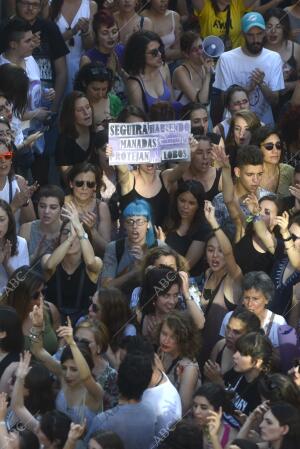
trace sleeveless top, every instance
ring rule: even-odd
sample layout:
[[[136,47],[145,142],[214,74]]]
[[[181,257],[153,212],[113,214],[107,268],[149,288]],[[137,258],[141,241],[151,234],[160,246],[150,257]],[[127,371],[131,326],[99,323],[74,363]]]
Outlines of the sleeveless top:
[[[9,179],[8,175],[6,178],[6,182],[3,189],[1,190],[0,191],[0,199],[4,200],[5,201],[9,204],[11,203],[16,193],[20,191],[20,189],[18,185],[17,180],[14,178]],[[18,209],[14,215],[16,220],[17,232],[18,232],[20,225],[20,209]]]
[[[154,97],[147,92],[146,88],[142,79],[141,78],[133,77],[129,77],[129,79],[133,79],[133,80],[137,81],[140,86],[142,93],[143,99],[143,103],[145,110],[145,112],[149,112],[150,109],[152,105],[158,102],[163,101],[170,101],[171,97],[171,93],[166,81],[165,80],[162,75],[160,71],[159,73],[162,81],[163,87],[163,94],[157,97]]]
[[[172,24],[172,28],[171,32],[165,35],[161,36],[160,37],[164,45],[166,51],[167,50],[174,44],[174,43],[176,39],[175,32],[175,23],[174,12],[170,10],[168,15],[172,14],[171,15]]]
[[[144,197],[138,193],[135,189],[135,183],[136,181],[134,176],[134,182],[132,190],[120,198],[120,205],[122,212],[128,204],[137,199],[142,199],[146,201],[151,205],[153,217],[153,224],[157,226],[161,226],[162,225],[169,207],[169,203],[170,199],[169,194],[165,186],[162,178],[162,174],[160,172],[159,176],[162,186],[158,193],[154,197],[148,198]]]
[[[58,265],[55,273],[47,283],[46,297],[47,301],[54,303],[60,312],[63,323],[66,319],[68,314],[74,324],[80,316],[88,313],[88,310],[90,298],[95,292],[97,288],[97,284],[91,281],[87,274],[84,262],[82,261],[73,274],[66,273],[61,264]]]
[[[52,326],[52,320],[50,308],[49,304],[45,303],[44,312],[44,323],[43,342],[43,346],[49,354],[53,354],[57,351],[58,345],[58,340],[55,331]],[[30,350],[31,344],[29,337],[25,335],[24,338],[24,349]]]
[[[297,62],[294,55],[294,50],[295,44],[296,43],[292,42],[292,53],[290,57],[287,61],[282,61],[282,66],[283,74],[287,74],[284,77],[285,82],[289,82],[298,80],[297,66]],[[293,90],[287,92],[283,92],[279,97],[279,104],[282,106],[291,99],[293,92]]]
[[[185,105],[189,103],[190,103],[190,101],[182,91],[178,89],[174,88],[173,89],[175,98],[177,102],[184,106]],[[180,65],[186,70],[189,76],[190,81],[192,81],[192,76],[191,72],[188,67],[184,64]]]
[[[28,246],[29,256],[31,257],[35,252],[41,241],[43,237],[43,234],[41,233],[40,226],[40,220],[34,220],[31,225],[30,234],[28,242],[27,241]],[[57,244],[57,238],[52,238],[54,239],[45,239],[44,242],[47,249],[44,253],[52,253],[55,248],[56,248]]]
[[[212,201],[217,194],[219,194],[219,190],[218,188],[222,172],[222,170],[220,169],[216,169],[216,176],[214,181],[211,187],[208,191],[205,192],[205,200],[210,201]],[[180,178],[179,182],[178,180],[178,185],[183,182],[185,182],[186,181],[182,178]]]
[[[75,76],[79,69],[80,59],[84,51],[81,36],[79,31],[71,40],[65,41],[68,47],[69,52],[66,56],[67,60],[68,76],[67,92],[71,92],[73,89],[73,85]],[[71,23],[69,24],[63,15],[61,13],[56,19],[56,23],[60,30],[62,34],[71,27],[74,28],[79,19],[82,18],[90,19],[91,12],[90,11],[90,0],[82,0],[80,6]]]
[[[84,397],[81,405],[69,407],[66,400],[63,390],[61,389],[58,394],[56,398],[56,409],[66,414],[74,423],[78,424],[82,423],[83,419],[86,418],[86,423],[87,429],[89,429],[95,416],[102,411],[102,407],[97,413],[89,409],[85,404],[85,397]]]

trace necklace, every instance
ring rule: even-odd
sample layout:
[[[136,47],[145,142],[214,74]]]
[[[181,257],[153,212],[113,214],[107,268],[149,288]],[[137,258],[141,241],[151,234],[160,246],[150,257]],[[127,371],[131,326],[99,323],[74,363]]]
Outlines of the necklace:
[[[193,70],[203,82],[203,79],[202,66],[198,68],[198,69],[194,67],[192,63],[189,60],[187,64],[193,69]]]

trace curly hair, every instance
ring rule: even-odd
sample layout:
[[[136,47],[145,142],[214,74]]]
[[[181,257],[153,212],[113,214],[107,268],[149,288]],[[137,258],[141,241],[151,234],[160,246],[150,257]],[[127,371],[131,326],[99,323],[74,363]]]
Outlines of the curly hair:
[[[255,332],[252,332],[242,336],[237,340],[236,345],[236,349],[241,355],[245,356],[249,356],[255,361],[262,360],[262,364],[261,371],[267,373],[271,370],[274,365],[274,353],[272,344],[268,337]]]
[[[180,357],[187,357],[193,360],[199,354],[200,346],[200,336],[199,332],[192,319],[189,315],[180,311],[175,310],[167,315],[158,326],[157,331],[157,338],[158,342],[161,331],[164,324],[168,326],[173,333],[180,353]]]

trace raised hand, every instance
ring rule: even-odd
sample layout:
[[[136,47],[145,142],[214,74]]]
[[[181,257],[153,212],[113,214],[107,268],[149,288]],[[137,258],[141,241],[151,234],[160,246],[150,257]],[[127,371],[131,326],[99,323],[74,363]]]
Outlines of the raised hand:
[[[277,224],[280,228],[280,233],[283,234],[287,233],[288,232],[289,220],[289,216],[287,212],[286,211],[280,216],[276,216],[274,220],[274,225],[276,225]]]
[[[81,426],[81,424],[79,424],[71,423],[70,428],[68,435],[68,440],[75,442],[80,439],[84,432],[86,427],[86,418]]]
[[[209,411],[209,413],[207,418],[208,426],[207,424],[209,434],[211,438],[216,438],[218,437],[218,433],[221,425],[222,413],[222,407],[220,407],[218,411],[219,412]]]
[[[43,328],[44,324],[44,304],[42,299],[40,299],[40,304],[34,306],[32,312],[29,314],[31,321],[32,319],[33,327],[42,328]]]
[[[27,147],[31,147],[40,137],[42,137],[43,134],[44,133],[39,131],[29,135],[23,142],[24,147],[29,146]]]
[[[67,319],[67,325],[65,326],[60,326],[57,330],[58,337],[64,339],[68,345],[70,345],[74,343],[73,330],[70,318],[68,316]]]
[[[162,228],[163,227],[158,226],[154,226],[155,231],[157,239],[163,241],[165,241],[166,237],[166,236]]]
[[[62,207],[61,217],[70,221],[72,224],[77,234],[77,230],[82,231],[82,225],[81,225],[78,211],[76,207],[72,201],[71,201]]]
[[[217,382],[221,380],[222,380],[221,370],[220,365],[216,362],[210,361],[212,360],[207,360],[207,361],[204,366],[204,376],[212,382]]]
[[[31,368],[30,366],[31,358],[31,353],[28,351],[24,351],[24,353],[20,355],[20,359],[16,372],[16,377],[20,379],[25,379]]]
[[[260,213],[260,208],[257,197],[256,196],[254,193],[251,193],[245,198],[243,202],[247,207],[249,211],[252,215],[256,215]]]
[[[224,146],[219,144],[220,145],[212,144],[211,154],[214,160],[220,168],[231,168],[229,160],[229,155],[226,154]]]
[[[214,228],[214,227],[218,227],[218,224],[215,215],[215,209],[211,202],[206,200],[205,199],[204,208],[204,214],[206,219],[210,225]]]
[[[0,264],[3,264],[5,268],[6,267],[8,263],[11,256],[11,251],[12,245],[10,241],[11,240],[6,239],[3,243],[1,248],[0,249]]]
[[[96,214],[92,212],[87,212],[81,215],[81,222],[84,224],[91,230],[95,227],[96,223]]]
[[[179,271],[179,273],[178,273],[181,280],[181,291],[184,298],[186,298],[190,297],[189,288],[189,281],[188,274],[184,271]]]

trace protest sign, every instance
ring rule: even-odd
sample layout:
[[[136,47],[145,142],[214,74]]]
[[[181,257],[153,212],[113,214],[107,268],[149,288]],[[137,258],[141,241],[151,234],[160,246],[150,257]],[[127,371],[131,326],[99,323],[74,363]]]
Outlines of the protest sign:
[[[168,122],[150,122],[128,123],[109,123],[109,143],[112,147],[112,155],[109,159],[110,165],[159,163],[168,160],[190,160],[190,155],[189,138],[191,130],[191,126],[190,121],[172,121]]]

